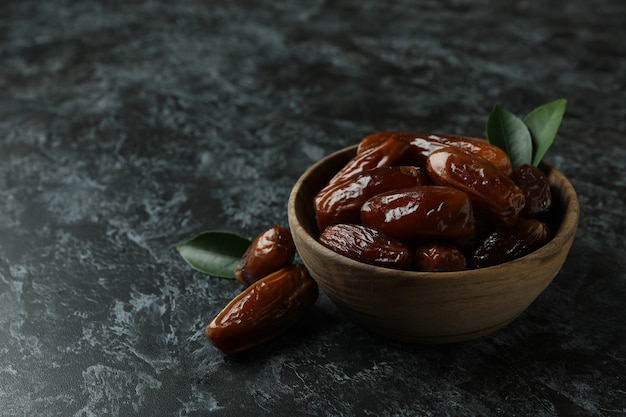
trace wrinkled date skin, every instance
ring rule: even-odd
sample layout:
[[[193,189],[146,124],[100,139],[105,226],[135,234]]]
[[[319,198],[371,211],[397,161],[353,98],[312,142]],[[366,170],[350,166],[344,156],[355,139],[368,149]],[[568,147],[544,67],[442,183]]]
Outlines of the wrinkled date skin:
[[[408,142],[412,136],[412,135],[408,133],[399,131],[385,131],[381,132],[378,132],[367,136],[360,140],[357,149],[357,155],[361,154],[370,149],[381,146],[385,142],[391,139],[395,141],[401,141]]]
[[[363,225],[379,230],[385,234],[399,239],[414,240],[446,240],[469,239],[473,238],[475,231],[475,222],[472,206],[466,193],[451,187],[443,186],[416,186],[379,194],[368,200],[361,208],[361,220]]]
[[[317,222],[320,232],[330,225],[340,223],[359,223],[361,207],[369,198],[386,191],[429,183],[427,176],[423,171],[415,167],[405,166],[394,166],[392,167],[381,167],[364,171],[349,178],[326,187],[317,194],[314,199],[314,208]]]
[[[417,166],[425,168],[428,156],[434,152],[447,146],[428,137],[414,135],[408,140],[409,148],[409,153],[412,159],[412,162]]]
[[[453,146],[458,148],[464,151],[478,155],[486,159],[494,165],[507,176],[511,175],[512,169],[510,160],[507,154],[500,148],[485,141],[481,140],[464,137],[438,134],[436,135],[429,135],[428,139],[435,141],[444,145]]]
[[[216,347],[226,354],[236,353],[258,345],[265,342],[279,334],[296,323],[314,304],[318,296],[318,288],[316,283],[303,265],[295,264],[281,269],[257,281],[248,287],[228,304],[206,327],[205,332],[207,339]]]
[[[446,145],[428,137],[428,135],[417,135],[404,132],[392,131],[377,133],[367,136],[360,141],[357,150],[357,155],[365,152],[370,149],[379,146],[384,142],[390,139],[403,142],[408,145],[407,153],[408,163],[423,168],[425,167],[426,159],[432,152],[448,145]]]
[[[436,242],[419,244],[414,246],[414,268],[419,271],[440,272],[448,272],[465,270],[467,266],[466,257],[459,247],[453,244]]]
[[[288,230],[276,225],[256,236],[240,260],[234,271],[235,278],[241,283],[246,286],[251,284],[271,273],[276,271],[294,262],[296,250],[294,242],[291,234]]]
[[[511,175],[511,180],[523,191],[525,198],[525,205],[520,214],[525,217],[533,217],[541,213],[549,211],[552,203],[551,189],[547,177],[539,168],[525,164],[514,169]]]
[[[409,147],[407,143],[392,135],[387,137],[380,141],[372,144],[371,146],[356,155],[329,181],[329,185],[335,184],[366,170],[380,167],[396,165],[404,165],[408,158],[408,151]]]
[[[373,265],[396,269],[408,269],[412,263],[411,253],[408,247],[402,242],[396,239],[386,236],[377,230],[360,225],[350,224],[336,224],[326,228],[320,236],[320,243],[335,252],[357,261]]]
[[[469,262],[472,268],[483,268],[507,262],[525,255],[539,248],[549,241],[551,234],[547,225],[535,219],[519,218],[515,225],[511,227],[500,227],[490,234],[474,253]]]
[[[525,198],[521,189],[507,176],[494,165],[484,158],[476,154],[468,153],[454,147],[447,147],[434,152],[428,157],[426,170],[431,180],[437,184],[450,186],[463,191],[467,193],[474,204],[490,215],[489,220],[500,226],[512,226],[516,221],[525,204]]]
[[[426,158],[433,152],[437,150],[448,146],[452,146],[464,151],[478,155],[486,159],[494,165],[507,176],[510,176],[512,172],[512,166],[509,157],[502,149],[483,140],[476,139],[459,136],[439,134],[426,134],[418,135],[405,132],[395,131],[387,131],[377,133],[367,136],[360,141],[357,150],[357,155],[361,154],[370,149],[378,147],[388,140],[401,141],[407,143],[409,147],[408,153],[411,159],[411,164],[423,167],[426,162]]]

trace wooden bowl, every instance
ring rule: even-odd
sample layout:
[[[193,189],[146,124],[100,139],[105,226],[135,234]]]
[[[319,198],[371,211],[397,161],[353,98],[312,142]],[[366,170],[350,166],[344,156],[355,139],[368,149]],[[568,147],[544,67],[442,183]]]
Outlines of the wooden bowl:
[[[333,153],[310,167],[298,180],[291,193],[288,205],[288,219],[295,243],[303,262],[322,289],[347,317],[356,323],[376,333],[397,340],[416,343],[444,343],[468,340],[494,332],[518,317],[552,281],[563,265],[574,239],[579,219],[579,204],[574,188],[561,172],[550,166],[544,165],[553,192],[554,236],[546,245],[528,255],[507,263],[481,269],[456,272],[422,272],[394,270],[365,264],[340,255],[320,245],[313,207],[313,197],[327,182],[356,152],[356,145]]]

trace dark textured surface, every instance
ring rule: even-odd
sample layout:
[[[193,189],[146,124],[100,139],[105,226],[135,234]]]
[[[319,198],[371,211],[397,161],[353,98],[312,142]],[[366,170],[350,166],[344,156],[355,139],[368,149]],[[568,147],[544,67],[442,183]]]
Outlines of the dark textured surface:
[[[146,1],[115,2],[29,0],[0,3],[0,416],[296,416],[626,416],[625,266],[626,134],[626,7],[624,1],[515,2],[487,7],[478,1],[360,2]],[[517,321],[493,335],[459,345],[410,346],[378,338],[348,322],[324,295],[300,325],[264,346],[237,357],[225,357],[204,340],[204,325],[241,289],[234,281],[211,278],[191,270],[177,254],[175,244],[205,229],[225,229],[250,237],[275,223],[286,225],[286,203],[290,188],[305,168],[327,153],[356,142],[363,134],[389,129],[482,135],[487,114],[497,101],[521,115],[537,105],[561,96],[570,101],[558,139],[545,158],[569,177],[579,193],[582,210],[580,227],[568,261],[553,283]]]

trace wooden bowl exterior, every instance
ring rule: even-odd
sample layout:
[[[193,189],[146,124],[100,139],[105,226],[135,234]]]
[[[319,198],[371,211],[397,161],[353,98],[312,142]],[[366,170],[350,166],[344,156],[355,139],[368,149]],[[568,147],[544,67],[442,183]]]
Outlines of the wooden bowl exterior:
[[[511,262],[483,269],[457,272],[422,272],[393,270],[364,264],[342,256],[324,247],[317,241],[319,234],[316,225],[312,202],[315,195],[327,182],[356,152],[356,145],[333,153],[309,168],[296,183],[290,196],[288,208],[289,225],[300,256],[314,278],[323,290],[345,315],[356,323],[379,334],[398,340],[417,343],[445,343],[472,339],[492,332],[508,324],[522,313],[551,282],[563,265],[574,239],[579,217],[579,207],[576,193],[567,179],[553,167],[545,166],[554,195],[558,213],[562,219],[552,240],[537,251]]]

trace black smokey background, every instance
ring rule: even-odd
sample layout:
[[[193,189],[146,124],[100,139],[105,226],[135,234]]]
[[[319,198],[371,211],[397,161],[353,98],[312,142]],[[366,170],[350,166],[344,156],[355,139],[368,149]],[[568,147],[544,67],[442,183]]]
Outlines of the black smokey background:
[[[0,3],[0,416],[205,416],[292,415],[361,416],[618,416],[626,414],[625,268],[626,70],[626,6],[620,1],[552,1],[486,5],[478,0],[394,2],[148,1],[25,1]],[[471,342],[445,346],[409,346],[381,339],[348,322],[324,295],[303,323],[270,343],[238,357],[225,357],[204,340],[203,327],[241,288],[232,281],[209,278],[191,270],[174,251],[175,244],[204,229],[224,229],[251,237],[275,223],[286,225],[286,202],[290,189],[305,168],[328,153],[356,142],[367,133],[388,129],[482,136],[487,115],[497,101],[521,116],[534,107],[560,97],[570,103],[558,139],[545,158],[568,176],[578,191],[582,209],[581,224],[567,263],[555,281],[517,321],[498,333]]]

